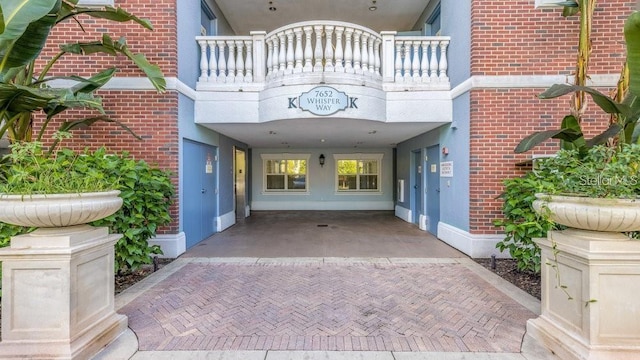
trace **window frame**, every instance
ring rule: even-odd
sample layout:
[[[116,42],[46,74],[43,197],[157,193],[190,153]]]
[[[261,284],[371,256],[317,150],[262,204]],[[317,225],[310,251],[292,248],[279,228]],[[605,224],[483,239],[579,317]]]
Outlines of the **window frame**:
[[[382,166],[383,168],[382,160],[385,154],[379,153],[353,153],[351,154],[333,154],[335,166],[334,171],[334,190],[336,195],[351,195],[358,194],[369,195],[373,194],[377,195],[382,194]],[[340,175],[338,172],[338,161],[342,160],[363,161],[377,161],[377,174],[362,174],[356,173],[356,189],[351,189],[341,190],[339,186],[339,179]],[[377,189],[360,189],[360,175],[377,175]]]
[[[302,154],[280,153],[278,154],[261,154],[262,162],[262,176],[263,180],[262,189],[262,194],[309,194],[309,164],[310,154]],[[306,161],[305,185],[305,189],[287,189],[289,175],[286,168],[284,174],[283,172],[285,189],[267,189],[267,176],[269,175],[267,172],[267,162],[274,160],[282,161],[295,160],[302,160]]]

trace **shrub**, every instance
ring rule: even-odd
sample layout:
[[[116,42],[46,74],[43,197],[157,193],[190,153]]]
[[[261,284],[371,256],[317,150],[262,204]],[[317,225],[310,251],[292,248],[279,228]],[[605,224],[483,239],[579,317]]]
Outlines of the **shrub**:
[[[503,180],[505,190],[500,196],[503,200],[502,210],[505,218],[494,220],[494,226],[504,227],[505,238],[495,245],[501,251],[508,250],[511,257],[517,261],[517,266],[520,271],[540,272],[541,262],[539,247],[533,242],[534,238],[546,237],[547,231],[554,229],[554,224],[536,214],[532,206],[536,193],[543,192],[548,188],[549,184],[535,174],[531,172],[523,177]]]
[[[150,166],[142,160],[136,161],[127,152],[120,155],[108,155],[102,147],[95,152],[85,151],[79,155],[69,149],[62,149],[52,156],[45,159],[54,165],[47,165],[48,171],[68,172],[72,171],[76,174],[85,174],[89,177],[95,177],[98,172],[102,180],[112,185],[111,189],[120,190],[124,205],[118,212],[104,219],[91,223],[92,226],[108,226],[111,233],[119,233],[124,236],[115,244],[115,269],[120,272],[129,272],[152,262],[151,255],[163,253],[158,246],[148,246],[148,240],[156,235],[158,227],[169,224],[171,220],[169,209],[174,192],[169,173]],[[9,242],[10,237],[33,230],[16,226],[0,223],[0,246]],[[39,163],[46,161],[40,158]]]

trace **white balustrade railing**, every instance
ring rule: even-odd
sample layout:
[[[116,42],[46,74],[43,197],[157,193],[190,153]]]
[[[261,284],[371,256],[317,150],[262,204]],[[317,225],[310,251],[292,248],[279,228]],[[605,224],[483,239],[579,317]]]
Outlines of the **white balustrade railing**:
[[[379,34],[367,28],[350,23],[326,21],[313,21],[289,25],[275,30],[268,34],[264,32],[252,32],[250,36],[201,36],[195,37],[201,50],[199,83],[226,84],[267,83],[307,73],[343,73],[356,78],[375,80],[385,83],[438,85],[449,85],[447,51],[450,38],[441,36],[397,36],[395,32],[383,32]]]

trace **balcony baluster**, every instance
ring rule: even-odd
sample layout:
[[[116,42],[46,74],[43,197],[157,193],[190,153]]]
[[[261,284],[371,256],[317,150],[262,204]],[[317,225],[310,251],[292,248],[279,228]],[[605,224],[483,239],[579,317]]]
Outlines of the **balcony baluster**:
[[[321,81],[332,82],[338,78],[340,83],[364,84],[365,79],[378,81],[387,90],[411,89],[406,86],[416,86],[438,90],[449,89],[447,49],[450,41],[449,37],[439,36],[399,36],[393,31],[378,33],[358,25],[335,21],[309,21],[282,27],[268,34],[263,31],[251,32],[251,36],[197,36],[196,40],[200,51],[198,89],[215,90],[217,86],[229,89],[236,87],[257,90],[272,83],[276,85],[304,83],[308,79],[317,82],[318,77],[309,73],[327,73]],[[341,78],[328,76],[335,72],[348,75]],[[251,88],[240,84],[257,84]]]

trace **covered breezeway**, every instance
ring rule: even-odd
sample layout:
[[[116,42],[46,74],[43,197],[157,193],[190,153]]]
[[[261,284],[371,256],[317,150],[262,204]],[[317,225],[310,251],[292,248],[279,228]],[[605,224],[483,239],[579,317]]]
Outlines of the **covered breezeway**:
[[[420,230],[414,225],[401,220],[390,211],[258,211],[225,231],[215,234],[187,251],[182,257],[239,257],[262,258],[297,257],[404,258],[458,258],[467,256],[428,233]]]

